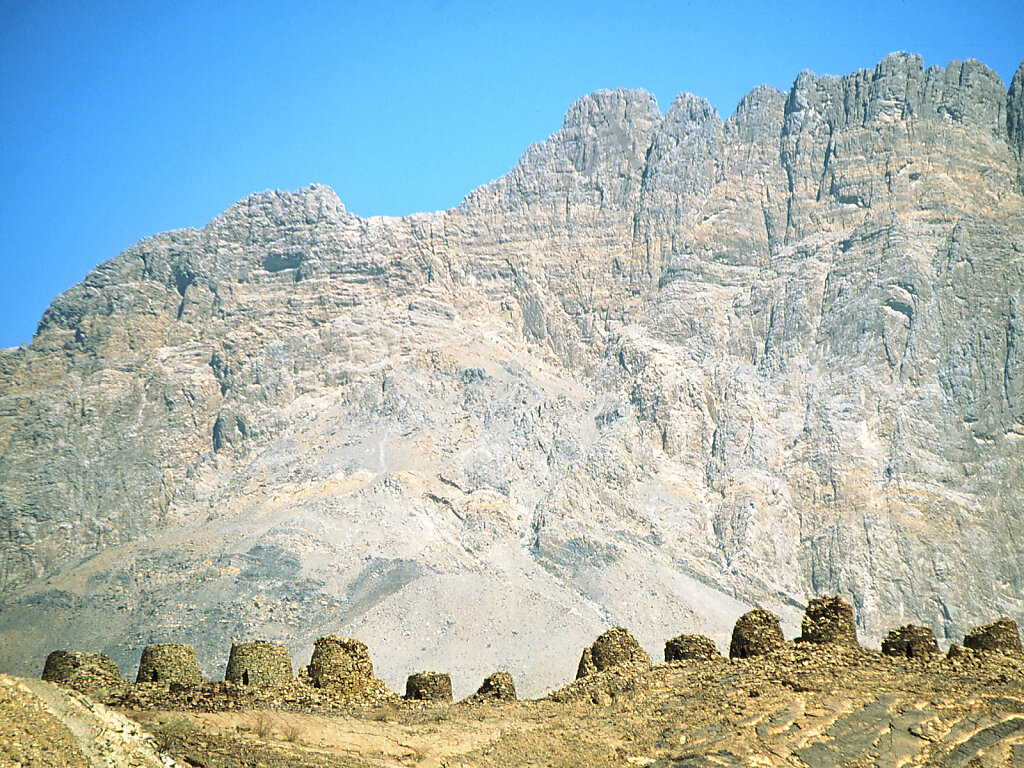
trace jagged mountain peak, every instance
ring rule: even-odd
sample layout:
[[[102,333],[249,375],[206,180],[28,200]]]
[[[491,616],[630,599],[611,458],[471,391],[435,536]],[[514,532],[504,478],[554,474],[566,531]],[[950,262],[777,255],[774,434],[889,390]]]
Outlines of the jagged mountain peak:
[[[652,653],[663,638],[693,631],[724,638],[736,617],[755,602],[780,611],[789,630],[809,596],[838,592],[853,604],[866,639],[907,621],[929,625],[947,642],[996,612],[1021,616],[1024,564],[1009,532],[1020,529],[1024,378],[1019,312],[1023,300],[1024,203],[1020,183],[1020,72],[1007,92],[989,70],[970,61],[925,70],[919,57],[894,53],[875,68],[840,77],[800,74],[788,94],[764,85],[751,91],[725,122],[705,99],[682,93],[664,115],[644,91],[601,91],[575,102],[559,132],[528,149],[510,174],[472,192],[452,211],[395,218],[353,216],[327,186],[249,196],[202,228],[154,235],[101,266],[52,304],[29,348],[0,352],[1,665],[32,672],[73,623],[83,649],[107,652],[128,670],[146,641],[193,642],[208,674],[216,674],[232,641],[267,635],[301,658],[320,634],[355,635],[368,644],[383,677],[396,685],[413,668],[451,667],[457,692],[498,666],[511,669],[528,695],[566,678],[561,664],[604,627],[627,624]]]

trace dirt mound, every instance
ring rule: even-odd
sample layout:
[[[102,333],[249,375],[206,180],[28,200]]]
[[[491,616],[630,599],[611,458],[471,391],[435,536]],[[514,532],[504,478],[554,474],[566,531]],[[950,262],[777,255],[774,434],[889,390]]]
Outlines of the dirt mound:
[[[734,626],[730,647],[730,658],[745,658],[764,655],[784,646],[785,642],[778,617],[769,611],[759,608],[755,608],[739,617]]]
[[[917,625],[907,625],[890,631],[882,643],[882,651],[885,655],[911,658],[924,658],[939,655],[940,652],[936,638],[931,628]]]
[[[699,659],[710,659],[720,657],[720,654],[714,642],[708,637],[701,635],[690,635],[684,634],[666,641],[664,653],[666,662]]]
[[[796,642],[825,644],[858,645],[854,615],[851,605],[838,596],[825,596],[809,600],[801,625],[801,635]]]

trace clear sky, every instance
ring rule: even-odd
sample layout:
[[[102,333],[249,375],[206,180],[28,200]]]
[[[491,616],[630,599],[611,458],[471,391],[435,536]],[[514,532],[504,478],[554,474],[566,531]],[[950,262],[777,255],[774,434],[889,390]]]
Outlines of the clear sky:
[[[570,102],[600,88],[641,87],[654,93],[664,110],[680,90],[707,97],[725,118],[748,90],[764,82],[786,90],[801,69],[838,75],[873,66],[889,51],[920,52],[927,66],[976,57],[998,72],[1007,84],[1024,56],[1024,1],[968,2],[769,2],[472,2],[437,0],[432,2],[108,1],[0,0],[0,348],[28,342],[48,302],[99,264],[148,234],[187,226],[200,227],[238,199],[263,189],[295,189],[316,182],[330,184],[354,213],[399,215],[455,207],[470,190],[507,172],[527,146],[557,131]]]

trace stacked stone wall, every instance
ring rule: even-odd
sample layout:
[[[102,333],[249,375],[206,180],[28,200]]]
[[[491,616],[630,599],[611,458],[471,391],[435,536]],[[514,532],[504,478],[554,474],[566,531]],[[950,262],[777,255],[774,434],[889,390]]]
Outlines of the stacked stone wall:
[[[59,649],[49,654],[45,662],[42,676],[43,680],[67,686],[83,692],[119,685],[123,682],[117,664],[105,654],[99,653],[73,652]]]
[[[225,680],[240,685],[263,687],[274,687],[288,684],[292,679],[292,664],[288,652],[283,646],[264,640],[249,641],[232,645],[225,673]]]
[[[405,698],[411,700],[442,702],[451,702],[453,698],[450,676],[446,673],[430,672],[419,672],[409,676],[407,680]]]
[[[182,684],[200,684],[203,680],[193,647],[187,644],[166,643],[146,645],[143,651],[136,680],[137,683]]]
[[[628,630],[621,626],[611,628],[599,636],[591,646],[583,651],[577,671],[577,679],[621,664],[640,664],[651,666],[650,657]]]
[[[884,655],[921,659],[939,655],[940,650],[932,628],[914,625],[907,625],[890,631],[882,643],[882,651]]]
[[[1006,617],[1001,617],[994,622],[975,628],[964,637],[964,647],[979,651],[996,651],[1018,655],[1024,655],[1024,651],[1016,622]]]
[[[735,623],[730,644],[730,658],[747,658],[764,655],[783,647],[785,642],[778,617],[770,612],[760,608],[755,608],[741,616]]]
[[[474,695],[470,699],[476,701],[492,700],[507,701],[513,701],[517,699],[516,689],[511,674],[505,671],[498,671],[488,676]]]
[[[797,641],[821,644],[835,644],[857,646],[858,642],[852,606],[839,596],[826,596],[812,599],[807,605],[801,626],[801,636]]]
[[[684,634],[666,641],[664,653],[666,662],[689,660],[707,660],[715,658],[720,658],[720,654],[714,642],[708,637],[701,635],[690,635]]]

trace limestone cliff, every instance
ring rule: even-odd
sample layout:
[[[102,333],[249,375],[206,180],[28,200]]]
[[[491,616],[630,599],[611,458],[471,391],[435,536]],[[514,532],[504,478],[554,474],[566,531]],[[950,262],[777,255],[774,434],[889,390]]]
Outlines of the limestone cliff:
[[[875,68],[840,77],[800,73],[789,93],[756,87],[725,122],[705,100],[682,93],[665,113],[642,91],[597,92],[572,105],[559,132],[529,149],[509,175],[471,193],[457,210],[400,219],[355,217],[325,186],[248,197],[202,228],[149,237],[98,268],[49,307],[30,346],[0,353],[0,669],[37,673],[48,650],[69,645],[108,653],[129,672],[146,641],[177,640],[194,643],[208,674],[219,675],[231,642],[259,635],[284,642],[301,664],[319,634],[357,635],[368,644],[383,678],[395,685],[416,668],[446,668],[461,696],[494,667],[510,668],[527,696],[571,676],[574,659],[600,628],[625,623],[653,653],[665,637],[696,631],[724,639],[735,618],[755,602],[780,611],[791,625],[810,596],[837,592],[852,602],[866,638],[912,620],[951,640],[994,614],[1024,618],[1024,173],[1024,64],[1007,90],[997,75],[975,60],[925,69],[919,56],[893,53]]]

